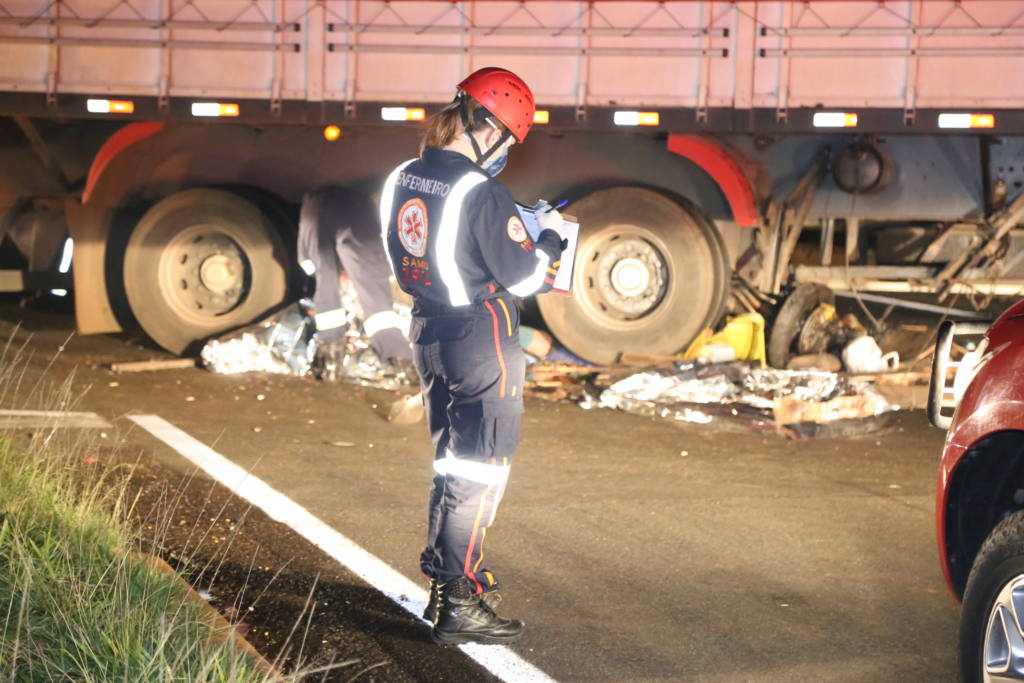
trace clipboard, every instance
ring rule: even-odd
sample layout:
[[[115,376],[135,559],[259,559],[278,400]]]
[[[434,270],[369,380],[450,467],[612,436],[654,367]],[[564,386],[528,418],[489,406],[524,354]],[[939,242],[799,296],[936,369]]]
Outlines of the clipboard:
[[[551,290],[570,295],[573,278],[580,225],[574,217],[562,213],[565,238],[568,243],[561,256],[561,262]],[[528,234],[535,242],[541,231],[534,208],[515,203]]]

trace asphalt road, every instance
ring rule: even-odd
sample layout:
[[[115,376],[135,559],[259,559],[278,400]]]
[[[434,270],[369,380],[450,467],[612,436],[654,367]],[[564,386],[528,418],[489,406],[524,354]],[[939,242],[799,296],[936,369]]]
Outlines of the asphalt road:
[[[681,425],[610,411],[531,401],[524,420],[523,441],[497,522],[486,538],[488,563],[506,585],[501,612],[527,621],[527,631],[515,651],[558,680],[831,681],[954,680],[958,606],[947,590],[936,557],[933,525],[934,487],[943,434],[929,426],[922,412],[905,413],[891,432],[859,438],[795,442],[707,425]],[[126,414],[155,413],[244,467],[407,576],[418,581],[417,557],[425,534],[425,498],[432,471],[425,425],[390,426],[381,418],[391,397],[387,392],[278,376],[217,376],[198,369],[116,375],[105,368],[110,362],[166,357],[123,336],[68,337],[72,324],[68,316],[30,314],[9,306],[0,310],[0,340],[15,336],[4,363],[20,348],[32,385],[46,366],[48,381],[57,382],[73,370],[78,409],[95,411],[117,424],[127,444],[145,450],[183,473],[193,467],[140,429],[130,432]],[[38,396],[15,405],[7,391],[0,398],[2,408],[47,407]]]

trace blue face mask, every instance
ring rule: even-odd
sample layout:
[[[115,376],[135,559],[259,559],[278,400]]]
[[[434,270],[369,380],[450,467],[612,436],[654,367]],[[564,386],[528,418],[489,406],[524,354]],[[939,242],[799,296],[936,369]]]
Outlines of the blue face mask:
[[[482,167],[490,176],[497,176],[506,166],[508,158],[508,147],[506,147],[501,153],[484,163]]]

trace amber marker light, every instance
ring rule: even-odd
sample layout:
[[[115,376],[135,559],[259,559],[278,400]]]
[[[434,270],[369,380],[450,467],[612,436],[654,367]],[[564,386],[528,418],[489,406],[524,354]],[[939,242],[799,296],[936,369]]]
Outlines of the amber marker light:
[[[941,113],[938,117],[938,128],[949,129],[986,128],[994,128],[994,115],[990,114],[968,113]]]
[[[194,102],[191,106],[191,112],[194,117],[235,117],[239,116],[240,110],[238,104],[232,103],[202,102]]]
[[[126,100],[87,99],[87,111],[91,113],[130,114],[134,113],[134,102]]]
[[[856,127],[858,123],[858,117],[856,113],[842,112],[816,112],[813,116],[813,126],[817,128],[833,128]]]
[[[660,117],[658,112],[622,111],[615,111],[613,117],[613,121],[615,125],[626,126],[654,126],[659,125]]]
[[[323,135],[326,140],[331,142],[335,141],[341,137],[341,130],[338,126],[330,125],[325,127],[323,131]]]
[[[536,110],[533,119],[533,123],[542,125],[549,124],[550,118],[550,112],[547,110]]]
[[[381,119],[387,121],[423,121],[426,117],[425,109],[421,108],[393,107],[381,107]]]

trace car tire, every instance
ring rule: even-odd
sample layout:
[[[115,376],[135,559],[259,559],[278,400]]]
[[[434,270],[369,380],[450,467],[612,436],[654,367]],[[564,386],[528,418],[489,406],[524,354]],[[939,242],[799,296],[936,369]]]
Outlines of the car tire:
[[[973,565],[968,579],[961,613],[959,639],[959,665],[962,682],[973,683],[990,680],[1024,680],[1022,673],[1012,674],[1005,679],[997,677],[1006,666],[1024,673],[1024,633],[1021,626],[1024,622],[1024,510],[1019,510],[1006,517],[998,524],[985,541]],[[1017,653],[1011,654],[1016,647]]]

